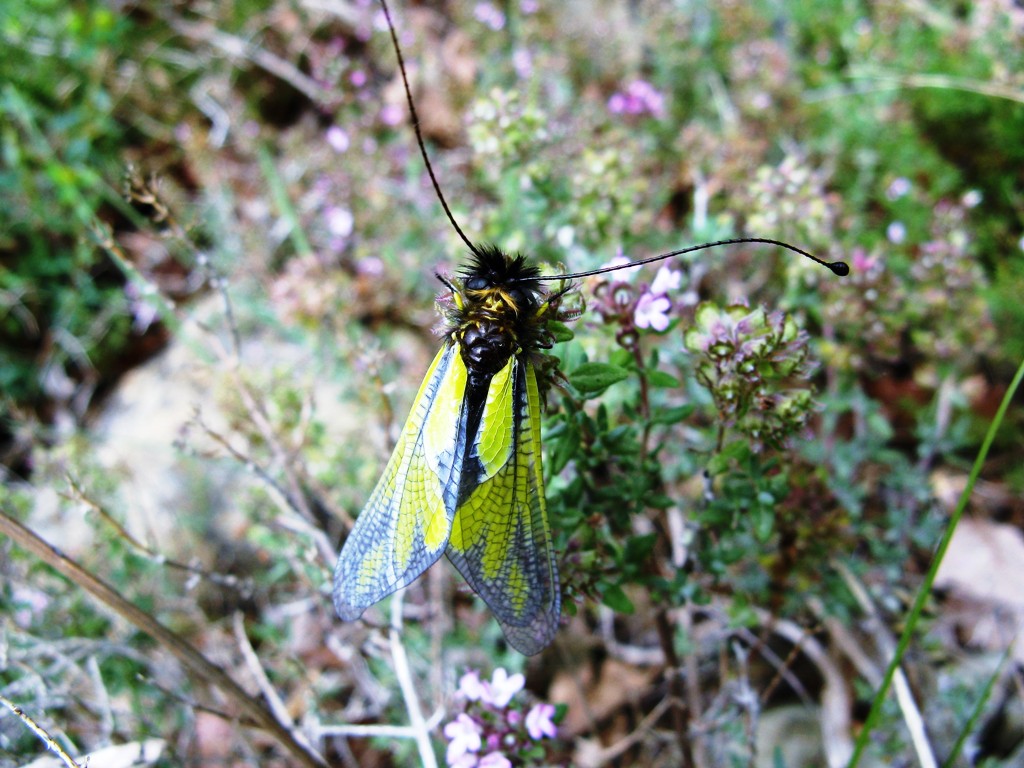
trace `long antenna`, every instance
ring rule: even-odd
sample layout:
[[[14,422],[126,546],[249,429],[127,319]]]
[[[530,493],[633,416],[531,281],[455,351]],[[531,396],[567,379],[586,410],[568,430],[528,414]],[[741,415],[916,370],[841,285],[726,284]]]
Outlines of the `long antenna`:
[[[696,245],[623,264],[608,266],[588,271],[560,275],[542,276],[530,279],[539,281],[562,279],[576,279],[610,272],[651,263],[687,253],[720,246],[745,243],[761,243],[779,246],[800,254],[829,269],[835,274],[840,277],[848,275],[850,270],[848,264],[842,261],[832,262],[827,262],[797,247],[778,240],[763,238],[740,238],[736,239],[728,239]]]
[[[455,219],[447,203],[435,174],[422,137],[419,118],[411,91],[403,57],[388,5],[386,0],[380,0],[388,26],[391,39],[396,55],[410,112],[411,120],[415,133],[418,145],[429,176],[442,207],[448,219],[462,240],[473,254],[480,257],[480,252],[463,231]]]
[[[849,274],[849,266],[841,261],[829,263],[797,247],[778,240],[763,238],[740,238],[723,240],[692,246],[620,265],[610,266],[588,271],[559,275],[544,276],[530,279],[539,280],[574,279],[596,275],[659,261],[679,255],[709,248],[739,243],[760,243],[778,246],[800,254],[829,269],[840,278]],[[482,259],[482,253],[470,240],[458,224],[448,205],[436,176],[422,136],[419,119],[410,87],[404,60],[387,0],[380,0],[399,67],[416,138],[425,166],[439,201],[449,221],[461,239],[473,254]]]

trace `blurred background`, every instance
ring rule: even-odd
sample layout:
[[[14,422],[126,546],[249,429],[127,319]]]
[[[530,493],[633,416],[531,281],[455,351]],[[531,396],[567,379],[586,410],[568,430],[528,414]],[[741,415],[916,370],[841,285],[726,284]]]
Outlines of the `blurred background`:
[[[555,352],[569,380],[583,362],[603,361],[625,372],[617,385],[552,387],[545,424],[546,476],[563,584],[565,625],[551,648],[528,661],[507,648],[493,619],[447,564],[435,567],[406,594],[404,631],[390,639],[388,603],[351,625],[334,618],[328,587],[339,544],[381,471],[438,341],[434,296],[467,255],[438,204],[416,145],[384,18],[375,0],[244,0],[170,3],[25,1],[0,7],[0,497],[5,517],[17,519],[176,632],[302,733],[332,765],[415,765],[430,761],[408,732],[355,734],[345,726],[407,725],[421,706],[437,762],[471,767],[498,753],[512,765],[844,765],[981,443],[1024,355],[1024,11],[1016,2],[695,2],[656,0],[397,2],[393,9],[425,137],[443,192],[469,237],[573,271],[733,236],[778,238],[853,269],[844,280],[792,253],[753,244],[722,248],[580,286],[589,308]],[[6,537],[0,537],[0,694],[24,708],[71,756],[95,756],[115,745],[152,743],[145,765],[303,764],[156,642]],[[1024,476],[1019,395],[1005,416],[908,650],[904,698],[888,697],[863,764],[1024,765],[1023,648],[1015,642],[1024,616]],[[0,715],[0,766],[24,765],[46,747],[13,713]],[[526,677],[504,701],[499,669]],[[417,682],[418,705],[400,684],[405,673]],[[489,693],[472,698],[474,669]]]

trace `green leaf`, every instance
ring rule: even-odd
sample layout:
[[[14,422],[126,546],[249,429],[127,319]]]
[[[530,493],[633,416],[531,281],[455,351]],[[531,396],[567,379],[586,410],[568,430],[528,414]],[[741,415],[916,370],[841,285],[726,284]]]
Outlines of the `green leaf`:
[[[665,371],[657,370],[651,370],[647,372],[647,376],[650,386],[658,388],[676,388],[680,386],[680,381],[675,377]]]
[[[567,423],[561,433],[554,436],[549,434],[547,438],[551,441],[549,451],[550,471],[556,474],[562,471],[569,462],[578,452],[580,445],[580,436],[579,431],[575,424]]]
[[[573,387],[585,397],[593,396],[601,393],[610,386],[627,378],[630,374],[626,369],[609,364],[592,362],[581,365],[572,372],[568,378]]]
[[[571,328],[566,324],[553,320],[549,320],[546,325],[547,329],[551,334],[553,340],[557,343],[564,343],[574,338],[574,334]]]
[[[771,507],[761,506],[755,506],[751,513],[753,517],[753,524],[754,534],[758,541],[764,543],[770,538],[774,530],[775,516]]]
[[[751,452],[749,444],[743,440],[735,440],[725,446],[721,452],[710,459],[708,463],[708,471],[712,476],[720,474],[728,469],[731,461],[735,460],[741,464],[749,458]]]
[[[681,406],[659,409],[652,414],[650,421],[653,424],[668,425],[679,423],[688,418],[695,411],[695,406],[691,404]]]
[[[708,461],[706,469],[709,475],[716,476],[721,474],[728,470],[732,458],[723,453],[719,453],[712,456]]]
[[[618,613],[629,614],[634,613],[635,609],[633,604],[619,585],[608,585],[604,590],[602,597],[602,602],[609,607]]]
[[[625,551],[624,558],[625,562],[636,564],[640,563],[647,559],[653,551],[655,545],[657,540],[657,535],[652,533],[644,535],[630,537],[627,541]]]
[[[633,354],[626,349],[618,348],[611,352],[609,358],[609,362],[613,365],[620,367],[628,367],[634,364]]]

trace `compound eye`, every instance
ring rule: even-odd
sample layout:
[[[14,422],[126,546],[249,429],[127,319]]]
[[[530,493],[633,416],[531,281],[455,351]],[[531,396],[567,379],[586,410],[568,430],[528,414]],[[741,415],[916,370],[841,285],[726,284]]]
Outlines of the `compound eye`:
[[[475,290],[473,291],[483,290],[489,287],[489,283],[486,278],[479,276],[474,276],[465,281],[465,288],[469,290]]]

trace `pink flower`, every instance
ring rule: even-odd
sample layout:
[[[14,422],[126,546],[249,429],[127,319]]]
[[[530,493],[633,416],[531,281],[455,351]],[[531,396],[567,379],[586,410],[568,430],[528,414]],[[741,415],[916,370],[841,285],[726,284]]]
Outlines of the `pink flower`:
[[[679,289],[682,277],[681,272],[673,270],[668,265],[663,265],[658,271],[650,288],[650,293],[654,295],[666,295]]]
[[[348,134],[340,127],[336,125],[332,125],[326,132],[325,137],[328,143],[335,152],[342,153],[346,151],[350,145],[350,140]]]
[[[470,701],[477,701],[483,699],[489,695],[486,685],[480,681],[478,671],[472,670],[463,675],[460,679],[459,684],[458,693]]]
[[[637,327],[643,329],[651,328],[659,332],[665,331],[669,324],[668,312],[671,308],[671,303],[666,296],[654,296],[651,292],[646,292],[640,297],[634,312],[634,321]]]
[[[156,303],[146,298],[154,292],[149,283],[142,287],[133,282],[127,282],[123,289],[128,301],[133,320],[131,329],[137,334],[143,334],[160,318]]]
[[[478,763],[478,768],[512,768],[512,764],[504,755],[499,752],[492,752],[480,759]]]
[[[479,21],[496,31],[503,29],[506,22],[505,14],[490,2],[483,2],[476,5],[474,11],[474,17]]]
[[[524,687],[525,679],[523,675],[518,673],[511,675],[503,668],[499,667],[494,672],[490,681],[481,681],[478,672],[474,670],[467,672],[460,679],[457,693],[469,701],[479,701],[483,703],[500,709],[506,707],[514,696]]]
[[[482,745],[481,736],[481,728],[474,720],[465,713],[461,713],[452,721],[447,724],[444,729],[444,736],[449,739],[446,754],[446,760],[449,766],[461,768],[467,768],[476,764],[476,753]],[[466,761],[467,756],[472,761]]]
[[[634,80],[627,85],[624,90],[615,93],[608,99],[607,108],[614,114],[641,115],[647,114],[656,117],[662,117],[664,113],[664,96],[648,82],[644,80]]]
[[[524,675],[517,673],[510,676],[504,668],[500,667],[494,671],[490,683],[486,685],[488,698],[484,701],[502,709],[508,705],[514,695],[524,688],[525,680]]]
[[[340,238],[346,238],[353,233],[354,219],[352,213],[347,209],[336,206],[331,206],[325,212],[325,218],[328,231],[334,236]]]
[[[525,79],[529,78],[533,70],[533,60],[532,55],[528,49],[522,48],[517,48],[512,55],[513,66],[517,74],[521,79]]]
[[[379,113],[380,120],[385,126],[393,127],[401,123],[404,118],[404,110],[397,105],[393,105],[389,104],[384,106]]]
[[[904,242],[907,233],[905,225],[901,222],[895,221],[888,225],[886,232],[887,237],[892,243],[897,244]]]
[[[634,274],[641,268],[639,265],[630,267],[625,267],[632,262],[623,252],[620,245],[617,250],[616,256],[607,262],[601,265],[601,269],[612,267],[624,267],[616,272],[618,274]]]
[[[552,719],[555,712],[554,705],[547,703],[541,703],[534,706],[526,715],[526,727],[531,739],[538,740],[545,737],[552,738],[557,735],[557,728]]]
[[[911,189],[911,183],[906,177],[898,177],[889,184],[886,190],[886,195],[889,200],[896,200],[906,195]]]
[[[870,255],[862,248],[857,248],[852,251],[853,272],[865,272],[873,268],[877,262],[877,257]]]

